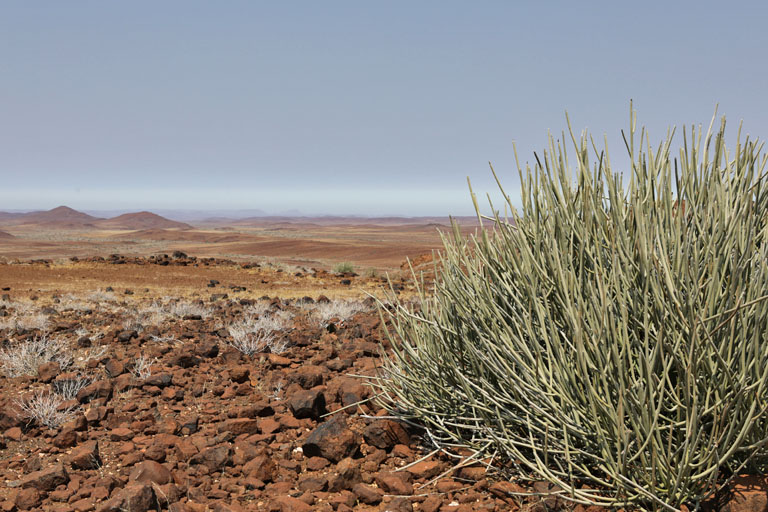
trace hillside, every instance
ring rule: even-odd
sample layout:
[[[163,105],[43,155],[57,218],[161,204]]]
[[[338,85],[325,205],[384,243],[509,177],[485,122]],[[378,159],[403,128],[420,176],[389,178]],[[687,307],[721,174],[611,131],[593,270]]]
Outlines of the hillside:
[[[150,229],[188,229],[192,227],[188,224],[171,220],[150,212],[144,211],[141,212],[124,214],[113,218],[98,221],[95,225],[100,228],[106,229],[143,230]]]

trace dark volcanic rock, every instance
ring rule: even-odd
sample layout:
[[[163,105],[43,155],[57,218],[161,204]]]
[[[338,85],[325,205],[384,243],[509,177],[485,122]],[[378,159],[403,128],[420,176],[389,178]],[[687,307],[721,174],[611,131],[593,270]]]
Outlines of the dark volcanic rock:
[[[319,426],[309,435],[304,443],[303,448],[304,453],[308,456],[320,456],[332,461],[337,462],[346,457],[352,456],[359,449],[359,441],[356,434],[348,428],[346,417],[338,414],[333,416],[327,421]]]
[[[316,420],[326,412],[325,398],[322,392],[315,390],[302,390],[293,394],[288,402],[289,407],[293,415],[298,419],[311,418]]]
[[[366,428],[363,434],[366,443],[381,449],[389,450],[398,444],[408,445],[410,441],[410,436],[402,424],[391,420],[373,420]]]

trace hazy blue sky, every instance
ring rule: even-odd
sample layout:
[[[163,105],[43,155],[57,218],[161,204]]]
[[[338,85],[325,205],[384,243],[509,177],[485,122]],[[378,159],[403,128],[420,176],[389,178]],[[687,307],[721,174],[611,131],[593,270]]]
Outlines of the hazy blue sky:
[[[655,138],[660,138],[670,124],[708,123],[717,102],[735,130],[740,118],[750,134],[768,138],[768,2],[611,2],[297,1],[271,2],[243,1],[6,1],[0,2],[0,210],[68,205],[79,209],[172,208],[259,208],[273,213],[296,208],[308,213],[351,214],[466,214],[472,211],[465,176],[482,192],[494,189],[487,162],[491,160],[512,192],[518,185],[511,144],[515,141],[523,161],[546,145],[547,130],[565,129],[564,111],[568,109],[575,128],[607,135],[615,161],[622,150],[618,131],[627,126],[630,97]]]

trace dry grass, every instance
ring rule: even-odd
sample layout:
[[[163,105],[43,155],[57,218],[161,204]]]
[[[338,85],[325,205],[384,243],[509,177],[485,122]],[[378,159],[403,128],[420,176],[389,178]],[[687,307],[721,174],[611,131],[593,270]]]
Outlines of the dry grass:
[[[40,425],[55,429],[73,417],[74,413],[80,406],[75,406],[61,407],[65,401],[64,397],[54,393],[47,393],[39,391],[27,398],[15,401],[21,412],[21,416],[31,422],[35,422]]]
[[[371,309],[360,301],[353,301],[334,300],[324,303],[319,303],[311,305],[311,314],[321,326],[326,327],[331,320],[336,319],[340,321],[344,321],[350,318],[357,313]]]
[[[37,375],[38,367],[44,363],[53,361],[58,362],[63,370],[72,365],[73,359],[67,342],[61,338],[51,338],[45,334],[32,340],[16,343],[0,352],[0,370],[9,377],[16,377],[22,375]]]
[[[93,382],[93,378],[89,376],[76,376],[78,377],[57,380],[52,383],[53,392],[61,397],[66,401],[75,399],[79,391]]]

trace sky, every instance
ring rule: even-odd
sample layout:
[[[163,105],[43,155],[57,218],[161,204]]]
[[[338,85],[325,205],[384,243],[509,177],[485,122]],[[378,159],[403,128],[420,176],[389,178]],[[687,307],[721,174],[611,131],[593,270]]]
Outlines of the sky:
[[[349,215],[468,215],[474,213],[466,177],[480,195],[497,190],[488,163],[492,163],[514,202],[519,186],[513,144],[523,165],[546,146],[549,129],[556,135],[566,128],[566,110],[576,131],[587,129],[601,141],[605,134],[615,167],[623,165],[620,131],[628,126],[630,98],[654,140],[660,140],[670,126],[708,124],[718,103],[734,135],[740,119],[751,136],[768,137],[768,2],[651,1],[635,2],[387,1],[134,1],[128,2],[7,0],[0,3],[0,210],[45,209],[64,204],[81,210],[174,209],[222,210],[257,209],[275,214],[297,210],[307,214]]]

